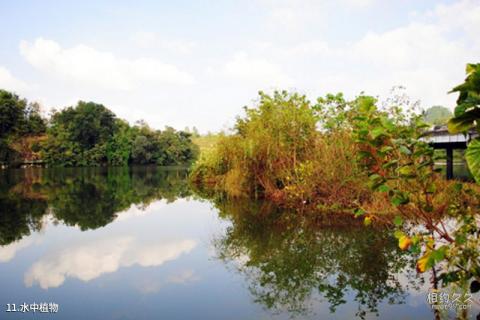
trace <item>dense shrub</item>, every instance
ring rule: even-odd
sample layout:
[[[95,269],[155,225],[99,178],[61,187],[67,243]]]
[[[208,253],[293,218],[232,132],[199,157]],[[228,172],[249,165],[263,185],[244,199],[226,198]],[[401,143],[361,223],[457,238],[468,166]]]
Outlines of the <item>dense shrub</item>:
[[[322,133],[316,128],[319,120],[318,105],[314,109],[305,96],[283,92],[276,92],[271,96],[261,92],[257,108],[245,108],[246,116],[237,120],[234,134],[221,137],[213,150],[203,156],[195,165],[192,171],[191,178],[196,185],[205,186],[226,192],[230,197],[251,196],[271,199],[284,205],[296,207],[313,206],[321,208],[350,208],[355,199],[368,197],[368,189],[361,181],[362,173],[355,164],[354,159],[356,148],[348,130],[333,129]]]

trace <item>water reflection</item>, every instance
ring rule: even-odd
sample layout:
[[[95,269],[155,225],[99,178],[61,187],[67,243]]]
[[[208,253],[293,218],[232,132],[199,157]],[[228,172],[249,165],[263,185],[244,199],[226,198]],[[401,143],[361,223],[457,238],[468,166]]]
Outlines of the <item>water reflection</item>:
[[[146,208],[151,202],[164,199],[167,203],[190,195],[186,178],[187,170],[159,170],[147,167],[132,168],[91,168],[42,170],[42,169],[13,170],[0,172],[0,245],[6,245],[19,240],[33,231],[41,230],[44,220],[44,216],[50,213],[55,220],[70,226],[77,226],[82,230],[95,229],[109,224],[117,217],[118,213],[128,209],[133,205],[140,209]]]
[[[35,241],[33,237],[28,237],[30,238],[25,238],[15,242],[13,242],[7,245],[3,246],[0,247],[0,263],[5,262],[12,260],[15,256],[17,252],[32,245]]]
[[[150,244],[140,243],[130,236],[125,236],[92,241],[89,243],[69,247],[44,257],[40,260],[34,263],[32,267],[27,271],[24,281],[27,286],[31,286],[36,282],[44,289],[61,286],[67,277],[76,278],[86,282],[92,280],[103,274],[115,272],[121,267],[126,267],[134,265],[139,265],[145,267],[159,266],[168,261],[174,260],[184,253],[190,252],[196,245],[195,240],[185,240],[173,242],[165,242]]]
[[[335,317],[342,311],[340,318],[369,317],[372,313],[384,318],[416,318],[420,312],[423,318],[430,317],[432,312],[425,306],[425,289],[422,279],[418,279],[410,257],[397,249],[397,241],[390,230],[365,228],[361,221],[339,216],[313,217],[286,212],[268,203],[224,199],[216,194],[195,194],[189,189],[186,170],[146,168],[31,169],[0,172],[0,282],[22,298],[32,292],[33,299],[55,293],[72,309],[67,318],[74,318],[75,302],[79,298],[100,301],[110,306],[104,314],[97,310],[88,319],[110,319],[115,310],[121,309],[125,318],[136,319],[133,304],[145,311],[145,318],[154,318],[162,310],[170,310],[168,318],[224,319],[233,313],[238,318],[287,318],[291,316],[321,318]],[[409,303],[408,307],[392,311],[388,306]],[[0,292],[2,300],[10,299],[10,293]],[[185,303],[198,311],[188,314]],[[115,299],[126,300],[130,299],[123,307]],[[153,307],[145,305],[148,298],[151,303]],[[183,198],[196,201],[175,201]],[[209,201],[199,202],[197,196]],[[217,307],[222,303],[230,307]]]
[[[397,242],[389,230],[366,228],[357,221],[352,221],[350,217],[323,217],[311,218],[283,212],[268,204],[237,201],[215,201],[221,215],[233,222],[226,233],[218,238],[215,243],[219,258],[231,265],[247,279],[250,291],[257,302],[274,311],[288,310],[292,314],[303,315],[308,313],[317,300],[326,300],[329,304],[330,312],[334,312],[352,296],[357,305],[356,315],[363,318],[370,312],[378,314],[378,303],[400,304],[404,303],[407,291],[422,284],[423,279],[417,279],[411,269],[413,261],[397,248]]]

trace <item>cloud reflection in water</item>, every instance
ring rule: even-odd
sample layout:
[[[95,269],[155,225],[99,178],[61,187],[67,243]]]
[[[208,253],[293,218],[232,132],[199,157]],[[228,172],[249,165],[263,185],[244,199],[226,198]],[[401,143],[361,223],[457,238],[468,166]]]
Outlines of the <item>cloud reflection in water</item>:
[[[181,254],[188,253],[196,246],[196,242],[189,239],[184,240],[149,244],[142,244],[135,240],[135,238],[130,236],[126,236],[102,240],[80,245],[59,251],[45,257],[34,263],[24,276],[24,284],[29,287],[36,283],[43,289],[53,288],[61,286],[67,277],[76,278],[86,282],[94,279],[106,273],[112,273],[116,271],[121,267],[126,267],[137,265],[144,267],[160,266],[166,262],[177,259]]]

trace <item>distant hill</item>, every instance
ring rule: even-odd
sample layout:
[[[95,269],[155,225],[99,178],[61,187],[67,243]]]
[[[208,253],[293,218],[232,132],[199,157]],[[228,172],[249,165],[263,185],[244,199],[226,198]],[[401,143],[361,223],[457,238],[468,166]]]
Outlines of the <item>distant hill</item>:
[[[433,106],[424,111],[423,118],[424,116],[424,121],[432,125],[443,125],[447,123],[449,119],[453,116],[452,112],[447,108],[442,106]]]

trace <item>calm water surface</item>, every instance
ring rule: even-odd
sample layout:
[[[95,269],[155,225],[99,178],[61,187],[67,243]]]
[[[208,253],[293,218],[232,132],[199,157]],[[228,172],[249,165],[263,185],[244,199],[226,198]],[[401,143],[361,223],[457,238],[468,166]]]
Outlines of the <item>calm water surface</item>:
[[[404,319],[433,319],[433,314],[426,302],[429,283],[412,272],[412,261],[398,250],[390,231],[376,230],[342,218],[327,218],[311,221],[286,214],[268,203],[230,202],[210,196],[205,200],[191,192],[186,181],[187,171],[179,169],[140,168],[105,169],[37,169],[0,171],[0,285],[1,319],[291,319],[351,319],[355,318]],[[23,303],[53,302],[59,304],[59,312],[55,314],[5,312],[7,303],[19,305]]]

